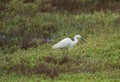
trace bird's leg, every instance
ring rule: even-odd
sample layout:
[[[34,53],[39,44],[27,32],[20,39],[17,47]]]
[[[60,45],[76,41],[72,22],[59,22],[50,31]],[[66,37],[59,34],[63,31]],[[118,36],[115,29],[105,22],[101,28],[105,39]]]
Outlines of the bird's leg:
[[[65,49],[65,55],[69,54],[68,53],[68,49],[66,47]]]
[[[63,54],[65,55],[66,53],[66,49],[62,49]]]
[[[63,54],[65,54],[66,53],[64,48],[63,50]]]
[[[65,48],[62,50],[64,55],[67,55],[68,54],[68,50],[69,49]]]

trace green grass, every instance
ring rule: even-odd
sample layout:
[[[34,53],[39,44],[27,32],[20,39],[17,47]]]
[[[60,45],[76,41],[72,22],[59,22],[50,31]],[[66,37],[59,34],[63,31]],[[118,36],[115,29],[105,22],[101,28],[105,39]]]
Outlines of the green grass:
[[[83,73],[79,74],[64,74],[63,76],[63,74],[53,80],[54,79],[48,78],[44,79],[38,75],[30,76],[32,77],[17,75],[18,76],[14,75],[14,74],[1,77],[1,81],[4,82],[40,82],[38,81],[43,82],[52,82],[50,81],[55,82],[80,82],[78,81],[85,82],[97,82],[95,81],[100,82],[119,82],[120,80],[120,78],[116,78],[111,75],[103,73],[102,74],[100,73],[92,74],[86,73]]]
[[[24,50],[18,47],[17,51],[11,54],[12,53],[4,53],[4,51],[0,51],[0,82],[49,82],[53,81],[64,82],[68,81],[75,82],[73,81],[90,82],[119,82],[120,80],[120,48],[120,26],[119,24],[120,16],[118,13],[114,13],[109,11],[105,13],[101,12],[97,12],[86,14],[85,13],[79,14],[62,14],[58,12],[56,13],[38,13],[33,17],[32,17],[25,19],[27,24],[26,25],[29,30],[33,28],[36,24],[41,26],[43,24],[50,23],[54,24],[55,28],[57,28],[57,31],[50,36],[53,38],[53,41],[49,43],[43,44],[45,45],[40,45],[36,48],[29,48],[28,50]],[[55,50],[51,49],[51,46],[60,40],[66,37],[72,37],[77,34],[79,34],[84,37],[85,37],[86,41],[85,43],[81,41],[79,41],[78,45],[74,46],[73,48],[68,50],[68,54],[67,52],[65,55],[64,50]],[[10,28],[8,26],[13,27],[17,25],[19,26],[16,28],[20,28],[19,23],[26,16],[22,15],[22,19],[18,13],[17,15],[13,15],[13,19],[4,20],[2,23],[7,33]],[[33,25],[31,23],[29,27],[29,23],[32,21]],[[9,51],[9,48],[6,48],[6,51]],[[6,17],[10,15],[5,14]],[[18,21],[15,22],[14,19]],[[40,27],[35,26],[38,28]]]

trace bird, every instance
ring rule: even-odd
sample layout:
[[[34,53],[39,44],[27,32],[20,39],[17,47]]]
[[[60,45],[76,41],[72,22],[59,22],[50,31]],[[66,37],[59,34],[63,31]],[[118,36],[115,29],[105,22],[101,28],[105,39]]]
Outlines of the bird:
[[[80,39],[84,41],[86,40],[80,35],[76,35],[74,36],[74,40],[73,42],[70,38],[66,38],[60,41],[51,47],[54,49],[67,49],[72,47],[78,43],[78,39]]]

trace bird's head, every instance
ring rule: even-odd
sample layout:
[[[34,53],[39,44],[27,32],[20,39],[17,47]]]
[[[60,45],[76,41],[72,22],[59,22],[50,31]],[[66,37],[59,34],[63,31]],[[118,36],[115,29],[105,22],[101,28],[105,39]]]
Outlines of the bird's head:
[[[80,39],[85,42],[85,39],[80,35],[75,35],[75,38]]]

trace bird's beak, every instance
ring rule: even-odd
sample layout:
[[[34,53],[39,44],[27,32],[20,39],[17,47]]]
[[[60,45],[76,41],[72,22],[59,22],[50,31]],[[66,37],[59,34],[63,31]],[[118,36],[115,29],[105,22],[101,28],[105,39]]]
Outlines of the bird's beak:
[[[81,36],[81,40],[85,42],[86,42],[84,38],[82,37]]]

